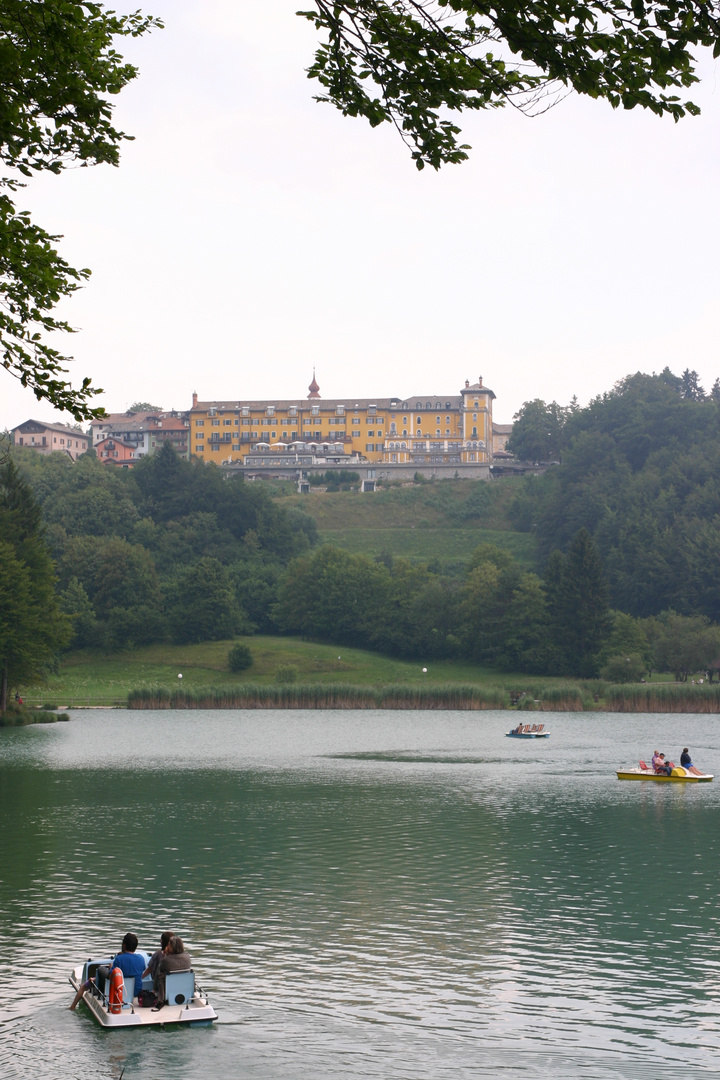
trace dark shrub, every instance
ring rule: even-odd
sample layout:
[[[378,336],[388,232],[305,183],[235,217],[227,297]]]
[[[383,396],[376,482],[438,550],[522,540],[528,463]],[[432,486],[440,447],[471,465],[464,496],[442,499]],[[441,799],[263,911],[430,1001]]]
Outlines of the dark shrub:
[[[230,648],[227,659],[228,667],[231,672],[240,672],[249,668],[253,664],[253,659],[251,651],[249,647],[241,643],[236,643]]]

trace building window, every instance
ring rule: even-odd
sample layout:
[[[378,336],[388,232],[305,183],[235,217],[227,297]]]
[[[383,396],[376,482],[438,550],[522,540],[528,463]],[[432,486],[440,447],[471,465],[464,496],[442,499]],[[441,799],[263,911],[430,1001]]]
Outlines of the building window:
[[[200,440],[204,439],[204,434],[203,432],[199,432],[197,433],[196,434],[196,440]]]
[[[403,424],[407,424],[407,416],[403,416],[402,422]]]
[[[223,421],[223,425],[226,426],[230,426],[232,422],[231,419],[224,419]]]
[[[202,444],[197,444],[195,449],[196,453],[202,453],[204,450],[204,445]]]
[[[248,418],[243,418],[242,421],[242,425],[245,426],[250,426],[250,419]]]
[[[220,422],[219,419],[212,419],[211,424],[213,426],[220,426]]]

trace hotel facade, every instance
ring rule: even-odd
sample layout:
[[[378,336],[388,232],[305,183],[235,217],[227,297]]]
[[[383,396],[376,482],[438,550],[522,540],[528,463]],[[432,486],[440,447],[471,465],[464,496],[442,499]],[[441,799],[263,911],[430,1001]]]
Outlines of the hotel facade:
[[[190,454],[217,464],[260,467],[274,464],[304,464],[316,459],[341,463],[360,462],[407,466],[458,465],[490,465],[496,452],[502,453],[510,426],[493,427],[492,406],[496,394],[481,381],[469,382],[456,395],[416,394],[403,397],[355,399],[322,399],[314,375],[306,399],[263,401],[199,401],[195,392],[190,415]]]

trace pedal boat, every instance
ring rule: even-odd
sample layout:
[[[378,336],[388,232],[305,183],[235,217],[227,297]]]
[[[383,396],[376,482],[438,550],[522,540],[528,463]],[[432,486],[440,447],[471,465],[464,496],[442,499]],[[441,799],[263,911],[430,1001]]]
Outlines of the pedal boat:
[[[691,773],[680,766],[674,766],[670,775],[656,773],[642,761],[638,767],[619,770],[617,776],[619,780],[631,780],[648,781],[664,783],[690,783],[709,782],[713,780],[713,774],[699,774]]]
[[[523,730],[514,729],[507,733],[506,737],[530,739],[543,738],[549,738],[550,732],[545,730],[545,724],[534,725],[524,725]]]
[[[206,993],[196,984],[193,971],[167,973],[166,978],[166,1004],[160,1009],[139,1006],[134,984],[135,980],[124,979],[123,1003],[111,1005],[108,997],[109,987],[101,989],[95,984],[83,994],[82,1001],[103,1028],[123,1028],[147,1026],[190,1025],[195,1026],[208,1025],[217,1019],[217,1014],[210,1004]],[[95,977],[98,967],[111,965],[112,956],[90,959],[73,970],[68,980],[76,992],[89,979]],[[147,977],[143,982],[143,989],[152,989],[152,977]],[[144,957],[146,966],[151,956],[138,950],[138,955]]]

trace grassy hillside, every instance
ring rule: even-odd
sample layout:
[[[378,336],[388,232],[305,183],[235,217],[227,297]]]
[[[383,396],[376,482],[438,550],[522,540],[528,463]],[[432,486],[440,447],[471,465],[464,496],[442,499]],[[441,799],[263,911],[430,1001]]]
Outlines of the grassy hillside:
[[[124,703],[130,690],[159,686],[171,689],[233,686],[241,682],[263,685],[274,684],[279,668],[296,668],[298,683],[379,687],[395,684],[412,686],[456,684],[490,684],[501,687],[516,687],[523,677],[499,673],[464,661],[438,661],[428,665],[424,674],[422,662],[397,660],[362,650],[313,643],[294,638],[256,636],[242,639],[251,648],[253,665],[241,675],[229,672],[226,660],[231,641],[211,642],[194,645],[153,645],[102,656],[92,653],[74,653],[64,660],[58,674],[50,677],[45,686],[25,687],[22,696],[29,704],[52,703],[61,706]],[[543,684],[552,685],[565,680],[542,679]]]
[[[363,552],[371,556],[386,554],[426,560],[438,557],[445,564],[464,562],[480,543],[493,543],[509,551],[518,562],[530,568],[535,564],[535,540],[530,534],[514,532],[507,518],[507,507],[517,491],[517,481],[511,478],[492,481],[447,480],[394,486],[363,495],[356,492],[333,492],[313,490],[307,495],[289,494],[289,484],[283,488],[282,505],[295,505],[315,519],[322,540],[354,553]]]

